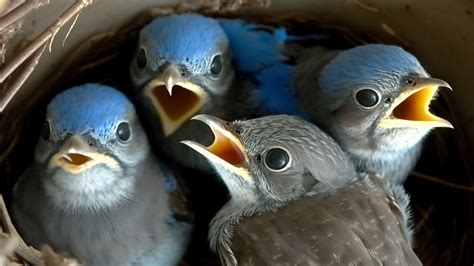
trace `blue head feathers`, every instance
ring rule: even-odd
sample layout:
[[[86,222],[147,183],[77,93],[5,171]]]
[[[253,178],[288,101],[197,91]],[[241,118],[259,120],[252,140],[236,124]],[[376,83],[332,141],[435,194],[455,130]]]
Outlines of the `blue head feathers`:
[[[101,143],[105,143],[109,138],[111,134],[115,134],[115,131],[119,123],[123,121],[127,113],[134,109],[133,105],[125,95],[113,88],[104,85],[96,84],[87,84],[74,87],[59,94],[49,103],[47,110],[47,118],[50,124],[53,139],[62,139],[69,134],[89,134]]]
[[[328,97],[339,97],[343,94],[348,93],[353,89],[359,86],[367,84],[377,85],[382,84],[392,84],[394,88],[398,88],[401,77],[411,74],[416,74],[427,77],[428,75],[417,59],[411,54],[399,47],[395,46],[376,44],[369,44],[360,46],[341,52],[321,71],[320,80],[319,80],[321,89],[326,92]]]
[[[191,72],[200,73],[206,70],[210,67],[210,60],[205,60],[216,54],[217,47],[228,46],[228,41],[227,36],[220,25],[216,20],[196,14],[184,14],[180,15],[172,15],[162,18],[158,18],[142,29],[140,37],[142,41],[151,41],[150,45],[154,51],[147,51],[151,60],[157,61],[166,60],[173,64],[184,64]]]

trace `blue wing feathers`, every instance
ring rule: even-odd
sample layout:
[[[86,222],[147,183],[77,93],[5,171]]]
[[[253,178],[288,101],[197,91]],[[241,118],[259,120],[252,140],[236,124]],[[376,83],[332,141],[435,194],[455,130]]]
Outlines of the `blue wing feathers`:
[[[243,72],[254,73],[259,71],[263,68],[279,62],[283,62],[287,59],[281,52],[282,49],[287,38],[286,30],[283,28],[278,28],[271,33],[262,29],[262,26],[253,23],[249,23],[242,20],[224,19],[220,19],[221,24],[228,37],[231,49],[234,56],[235,63],[239,71]]]
[[[307,119],[308,115],[304,113],[291,89],[293,83],[293,79],[295,68],[287,64],[276,64],[263,70],[256,77],[257,82],[259,83],[258,92],[255,97],[258,103],[260,103],[260,108],[263,113],[270,114],[285,114],[296,115],[301,117]]]
[[[294,40],[298,37],[288,35],[285,28],[278,28],[269,30],[270,28],[241,20],[225,19],[221,19],[220,21],[228,37],[230,45],[234,58],[234,62],[238,71],[252,77],[257,86],[254,100],[260,107],[260,111],[266,114],[272,114],[281,113],[297,115],[307,117],[300,108],[295,97],[292,92],[292,79],[295,71],[293,66],[286,63],[288,59],[282,52],[286,41]]]

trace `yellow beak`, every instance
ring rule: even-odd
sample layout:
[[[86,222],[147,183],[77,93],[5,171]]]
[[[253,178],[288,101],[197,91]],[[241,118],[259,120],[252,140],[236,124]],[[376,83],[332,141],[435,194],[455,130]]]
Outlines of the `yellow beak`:
[[[207,101],[207,95],[203,88],[184,79],[181,75],[179,70],[175,66],[171,65],[165,69],[162,75],[148,83],[144,90],[145,94],[150,100],[160,118],[165,137],[172,134],[187,121],[200,110]]]
[[[79,135],[73,135],[67,140],[61,148],[51,159],[51,164],[62,168],[67,172],[74,174],[78,174],[97,165],[101,163],[105,164],[112,168],[117,168],[118,164],[116,160],[111,157],[104,154],[99,153],[95,150],[91,148],[85,140]]]
[[[201,114],[192,117],[193,120],[198,120],[209,126],[214,135],[214,141],[210,146],[206,147],[193,141],[186,140],[181,142],[195,150],[212,162],[218,164],[241,177],[247,182],[251,182],[252,178],[246,166],[248,165],[248,158],[246,154],[245,149],[238,138],[230,131],[226,127],[227,122],[213,116]]]
[[[442,80],[433,78],[423,78],[414,78],[415,85],[405,89],[395,100],[388,116],[381,121],[381,126],[386,128],[409,127],[423,128],[446,127],[453,128],[452,124],[448,121],[433,114],[429,110],[429,106],[431,102],[437,94],[439,87],[446,87],[452,90],[451,86],[446,82]]]

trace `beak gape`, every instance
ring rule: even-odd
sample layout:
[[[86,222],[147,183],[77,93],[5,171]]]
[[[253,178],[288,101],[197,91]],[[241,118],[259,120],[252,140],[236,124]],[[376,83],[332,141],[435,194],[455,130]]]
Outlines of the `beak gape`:
[[[381,121],[381,126],[389,128],[404,127],[430,128],[439,127],[448,127],[453,128],[452,124],[448,121],[433,114],[429,110],[429,106],[431,102],[437,94],[439,87],[446,87],[452,90],[449,84],[442,80],[431,78],[415,78],[416,85],[411,88],[406,90],[400,94],[393,104],[393,108],[389,116]]]
[[[149,82],[145,88],[145,94],[150,100],[160,118],[165,137],[172,134],[194,115],[198,113],[199,111],[207,101],[207,94],[203,88],[195,84],[190,82],[182,77],[177,67],[170,65],[159,77]]]
[[[105,164],[112,168],[118,167],[118,163],[112,157],[102,154],[91,148],[81,135],[73,135],[67,140],[61,148],[51,159],[51,164],[60,167],[66,171],[73,174],[78,174],[99,164]]]
[[[248,164],[248,160],[245,149],[238,137],[226,128],[226,122],[214,116],[200,114],[191,118],[194,120],[198,120],[209,126],[214,135],[214,141],[210,146],[206,147],[196,142],[187,140],[181,142],[195,150],[207,158],[212,164],[218,164],[241,177],[246,181],[251,182],[252,179],[247,168]]]

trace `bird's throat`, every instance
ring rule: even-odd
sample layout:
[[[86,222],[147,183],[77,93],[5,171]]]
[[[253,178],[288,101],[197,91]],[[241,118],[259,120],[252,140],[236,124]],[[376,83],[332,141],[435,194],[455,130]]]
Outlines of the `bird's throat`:
[[[207,95],[201,87],[189,82],[181,82],[173,86],[171,94],[163,83],[164,82],[154,82],[152,81],[145,90],[145,94],[150,100],[155,110],[159,116],[163,130],[164,135],[167,136],[171,135],[193,116],[198,113],[207,101]]]

